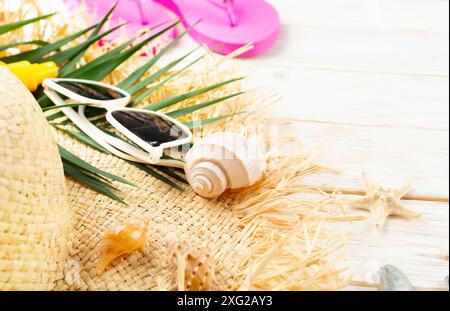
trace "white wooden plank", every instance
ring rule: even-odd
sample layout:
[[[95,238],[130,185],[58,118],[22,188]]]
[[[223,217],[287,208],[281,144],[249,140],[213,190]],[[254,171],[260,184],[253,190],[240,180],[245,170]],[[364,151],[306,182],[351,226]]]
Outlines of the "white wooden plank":
[[[286,65],[301,64],[313,66],[341,67],[345,68],[394,72],[408,72],[441,74],[448,75],[448,27],[449,23],[448,2],[444,1],[362,0],[352,0],[338,1],[324,0],[314,1],[276,0],[272,2],[279,10],[283,24],[281,40],[271,52],[254,60],[263,63],[270,62],[274,64]]]
[[[366,171],[376,183],[387,186],[396,187],[401,185],[408,180],[413,181],[413,188],[408,197],[448,199],[449,183],[449,132],[415,129],[373,127],[311,122],[297,122],[284,131],[296,133],[307,150],[313,150],[324,143],[325,147],[317,159],[320,164],[344,170],[342,174],[335,175],[321,174],[306,178],[303,183],[313,185],[321,185],[329,189],[337,188],[355,190],[364,189],[360,180],[361,172]]]
[[[299,65],[316,68],[336,68],[344,70],[355,70],[405,74],[448,76],[448,33],[441,34],[418,32],[388,32],[381,30],[356,30],[352,29],[346,30],[326,28],[316,28],[301,26],[286,25],[279,42],[273,49],[266,54],[253,60],[256,63],[270,63],[274,65],[285,66]]]
[[[318,27],[349,28],[361,28],[365,29],[374,28],[386,30],[420,30],[440,32],[448,30],[449,18],[448,1],[430,0],[323,0],[308,1],[288,0],[269,0],[279,11],[283,24],[298,25],[306,25]]]
[[[444,279],[449,273],[449,262],[443,259],[442,254],[443,249],[448,248],[449,216],[449,207],[447,203],[415,201],[402,201],[409,208],[420,211],[424,214],[420,220],[407,220],[397,217],[390,217],[387,221],[385,227],[381,230],[372,227],[371,222],[356,222],[350,225],[335,225],[350,232],[349,255],[346,263],[350,266],[353,276],[353,281],[360,285],[375,286],[373,275],[383,264],[393,264],[403,271],[416,289],[445,289]],[[360,214],[371,215],[361,210]]]
[[[260,63],[248,65],[249,81],[249,86],[254,87],[275,89],[283,98],[273,113],[278,117],[292,116],[302,120],[377,126],[424,128],[449,130],[449,99],[448,78],[395,75],[376,73],[324,70],[304,68],[295,65],[291,66],[275,66]]]

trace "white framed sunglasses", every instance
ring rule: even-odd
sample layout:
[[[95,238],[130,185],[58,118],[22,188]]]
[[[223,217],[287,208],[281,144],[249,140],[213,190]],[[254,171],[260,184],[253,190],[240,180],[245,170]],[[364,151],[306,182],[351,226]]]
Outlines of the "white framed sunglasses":
[[[123,135],[136,145],[136,146],[116,137],[109,135],[92,124],[85,115],[85,106],[79,106],[78,113],[69,107],[61,107],[60,110],[78,127],[101,146],[118,157],[137,162],[159,165],[178,167],[183,167],[183,162],[179,160],[162,159],[165,149],[182,146],[191,142],[192,138],[192,133],[184,124],[162,113],[141,109],[124,107],[131,101],[131,95],[120,88],[101,82],[78,79],[55,78],[43,80],[44,92],[56,106],[65,105],[69,102],[80,103],[106,109],[106,120]],[[62,94],[66,99],[61,98]]]

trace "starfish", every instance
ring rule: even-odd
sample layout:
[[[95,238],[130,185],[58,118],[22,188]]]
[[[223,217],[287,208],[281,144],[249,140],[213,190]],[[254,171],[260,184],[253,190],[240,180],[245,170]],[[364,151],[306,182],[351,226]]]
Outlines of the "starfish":
[[[407,183],[399,189],[386,188],[381,186],[374,185],[366,173],[362,173],[362,179],[365,185],[367,192],[366,196],[355,199],[347,199],[348,204],[353,208],[368,210],[373,214],[373,223],[375,227],[382,228],[386,220],[391,215],[395,215],[410,219],[418,218],[423,214],[406,208],[399,200],[411,190],[411,183]]]

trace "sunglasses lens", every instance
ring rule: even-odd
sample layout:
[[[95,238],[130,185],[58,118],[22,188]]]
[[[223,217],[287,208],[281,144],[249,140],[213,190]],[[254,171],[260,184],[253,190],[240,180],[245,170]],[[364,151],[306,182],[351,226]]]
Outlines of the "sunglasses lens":
[[[125,95],[110,88],[94,84],[82,82],[68,81],[57,81],[56,83],[61,86],[69,90],[78,95],[91,99],[98,100],[102,100],[106,101],[118,99],[126,97]]]
[[[152,146],[157,147],[162,144],[174,141],[188,137],[188,133],[171,121],[160,117],[154,114],[137,111],[126,110],[112,111],[112,117],[128,130]]]

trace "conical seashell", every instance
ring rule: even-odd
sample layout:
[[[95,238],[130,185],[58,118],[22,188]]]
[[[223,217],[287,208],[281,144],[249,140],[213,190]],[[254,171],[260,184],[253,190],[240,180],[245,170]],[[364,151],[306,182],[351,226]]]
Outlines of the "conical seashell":
[[[101,243],[100,258],[96,271],[98,275],[101,275],[112,261],[121,256],[132,252],[142,248],[145,245],[148,222],[131,222],[125,224],[116,226],[105,234]]]
[[[191,186],[196,193],[206,198],[212,198],[220,196],[226,189],[236,189],[245,188],[251,186],[262,179],[266,166],[265,160],[259,149],[258,144],[256,139],[247,139],[233,133],[225,132],[221,132],[205,138],[194,146],[186,155],[186,161],[185,170],[187,178]]]
[[[203,291],[216,289],[217,283],[215,276],[215,263],[211,254],[207,249],[190,245],[184,242],[179,242],[171,245],[171,253],[170,253],[172,269],[175,273],[175,282],[179,291]]]

